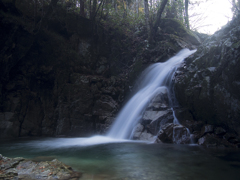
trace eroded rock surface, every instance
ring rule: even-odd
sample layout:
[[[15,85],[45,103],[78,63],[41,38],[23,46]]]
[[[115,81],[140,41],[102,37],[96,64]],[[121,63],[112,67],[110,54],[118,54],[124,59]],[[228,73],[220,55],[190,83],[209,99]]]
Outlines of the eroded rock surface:
[[[36,162],[24,159],[24,158],[17,157],[19,158],[11,158],[5,157],[0,154],[0,179],[6,180],[9,179],[30,180],[34,180],[38,179],[45,180],[79,180],[82,174],[79,172],[74,171],[70,166],[68,166],[61,162],[56,159],[50,161]]]
[[[123,56],[117,60],[113,58],[121,51],[113,44],[118,44],[118,38],[113,38],[109,36],[105,36],[105,30],[98,34],[99,42],[92,34],[92,23],[87,19],[79,16],[76,20],[76,15],[69,13],[60,8],[53,11],[49,20],[35,32],[26,24],[21,21],[21,17],[12,14],[11,9],[5,7],[12,6],[20,13],[26,13],[24,9],[11,3],[5,2],[1,4],[0,10],[6,12],[0,14],[1,36],[0,51],[0,138],[12,138],[28,136],[89,136],[95,134],[104,133],[111,123],[115,116],[120,104],[124,99],[126,91],[125,84],[126,80],[121,69],[122,65],[118,64],[118,60],[125,64],[124,59],[128,59]],[[119,41],[123,39],[119,36]]]
[[[143,114],[142,118],[138,124],[135,127],[132,138],[135,139],[153,142],[158,143],[162,142],[165,143],[188,144],[191,143],[189,130],[185,126],[178,124],[174,121],[174,117],[173,110],[170,106],[169,92],[168,91],[166,87],[162,87],[160,92],[151,100],[146,110]]]
[[[158,135],[158,138],[163,142],[168,143],[185,144],[190,144],[190,134],[187,129],[187,128],[183,126],[178,124],[168,123],[162,126],[160,131]]]
[[[176,96],[181,106],[187,110],[191,117],[185,117],[177,114],[178,118],[184,124],[189,124],[191,133],[198,134],[199,144],[204,145],[209,144],[217,146],[223,145],[228,146],[238,147],[240,142],[240,113],[240,95],[239,97],[240,88],[239,84],[240,80],[240,29],[240,17],[237,17],[224,28],[208,38],[204,41],[195,54],[188,58],[176,74],[175,81],[175,88]],[[227,133],[233,134],[235,137],[232,141],[228,140],[223,135]],[[201,130],[198,129],[200,124]],[[195,124],[198,124],[198,127]]]

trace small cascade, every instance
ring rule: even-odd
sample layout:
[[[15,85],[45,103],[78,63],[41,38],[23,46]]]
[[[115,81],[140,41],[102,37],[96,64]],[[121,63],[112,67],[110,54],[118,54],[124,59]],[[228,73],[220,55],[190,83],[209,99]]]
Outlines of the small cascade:
[[[194,53],[196,50],[183,49],[177,54],[164,63],[157,63],[150,66],[142,73],[142,75],[138,81],[139,85],[137,92],[133,96],[126,104],[120,112],[117,117],[113,125],[109,131],[107,135],[112,138],[125,139],[129,139],[133,134],[133,130],[141,118],[143,113],[146,109],[151,100],[159,94],[167,94],[169,101],[169,105],[172,107],[174,106],[174,98],[170,97],[174,93],[172,89],[172,78],[176,70],[184,59]],[[179,123],[172,108],[172,113],[174,117],[174,123],[179,124]]]
[[[180,125],[180,124],[177,118],[176,117],[175,112],[173,108],[170,109],[172,110],[174,119],[173,122],[174,125]]]
[[[186,128],[188,133],[190,137],[190,144],[196,144],[194,143],[193,134],[191,134],[189,129],[187,128]]]

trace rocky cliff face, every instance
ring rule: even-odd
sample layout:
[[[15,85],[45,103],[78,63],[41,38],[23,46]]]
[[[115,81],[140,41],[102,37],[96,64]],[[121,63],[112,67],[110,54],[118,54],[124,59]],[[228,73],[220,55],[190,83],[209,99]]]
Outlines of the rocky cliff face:
[[[146,40],[147,33],[142,33],[131,36],[126,35],[109,27],[94,23],[73,13],[68,13],[60,7],[55,7],[54,11],[47,18],[37,17],[33,19],[24,11],[24,7],[17,8],[11,4],[1,3],[0,20],[1,27],[0,32],[1,37],[0,50],[0,138],[10,138],[24,136],[86,136],[98,133],[104,133],[112,122],[121,105],[129,91],[129,85],[132,85],[139,73],[150,63],[163,61],[184,47],[194,47],[191,45],[200,43],[183,29],[178,33],[167,30],[174,25],[174,29],[182,28],[179,22],[168,19],[164,20],[156,38],[156,43],[152,49]]]
[[[1,7],[0,20],[1,27],[0,32],[1,37],[0,50],[0,138],[9,138],[23,136],[59,136],[63,135],[72,136],[86,136],[98,133],[103,133],[112,121],[124,97],[126,90],[125,85],[126,79],[121,69],[126,60],[131,55],[130,53],[120,54],[123,52],[117,48],[124,48],[120,42],[123,38],[121,34],[115,35],[111,29],[106,30],[90,21],[75,14],[68,13],[61,9],[56,9],[49,19],[42,22],[41,27],[33,28],[34,22],[20,12],[14,15],[4,3]],[[113,58],[118,55],[118,59]]]
[[[129,37],[111,28],[94,23],[73,13],[68,13],[60,8],[55,10],[51,16],[40,24],[36,24],[19,10],[1,3],[0,20],[0,50],[0,138],[10,138],[24,136],[86,136],[105,132],[111,124],[124,101],[135,80],[146,66],[152,63],[164,61],[183,48],[187,47],[192,49],[198,46],[198,51],[183,64],[178,70],[175,77],[175,92],[181,108],[175,109],[176,115],[182,125],[175,126],[173,122],[174,118],[170,107],[167,101],[152,100],[137,127],[133,139],[150,139],[154,136],[158,136],[161,141],[166,142],[189,143],[191,138],[200,144],[208,146],[222,146],[239,147],[240,141],[240,98],[239,94],[240,86],[239,62],[240,58],[240,33],[239,18],[235,19],[226,27],[205,40],[199,47],[200,39],[186,29],[177,21],[170,19],[162,19],[154,44],[148,44],[144,31]],[[173,130],[179,141],[173,139]]]
[[[240,98],[239,94],[240,90],[240,28],[240,18],[238,17],[224,28],[208,38],[203,43],[192,57],[188,58],[178,71],[175,78],[175,92],[178,100],[183,109],[178,110],[176,114],[181,123],[188,127],[195,136],[195,141],[206,146],[239,146],[240,140]]]

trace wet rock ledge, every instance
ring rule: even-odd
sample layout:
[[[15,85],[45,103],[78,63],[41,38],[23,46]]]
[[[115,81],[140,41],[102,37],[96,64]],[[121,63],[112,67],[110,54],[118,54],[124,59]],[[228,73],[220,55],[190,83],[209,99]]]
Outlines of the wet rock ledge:
[[[61,162],[56,159],[49,161],[36,162],[22,158],[23,157],[11,158],[5,157],[0,154],[0,180],[7,180],[11,179],[18,180],[33,180],[37,179],[46,180],[78,180],[83,175],[79,172],[77,172],[73,170],[70,166],[68,166]]]

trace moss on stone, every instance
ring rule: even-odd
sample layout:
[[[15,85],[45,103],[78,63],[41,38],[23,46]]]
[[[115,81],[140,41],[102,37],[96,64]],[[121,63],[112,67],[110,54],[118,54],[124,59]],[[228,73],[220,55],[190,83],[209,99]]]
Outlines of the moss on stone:
[[[175,19],[171,19],[165,18],[166,19],[162,19],[161,22],[160,26],[163,30],[165,33],[172,34],[185,39],[189,41],[191,43],[195,45],[199,45],[200,43],[200,39],[192,32],[185,27],[179,20]]]

